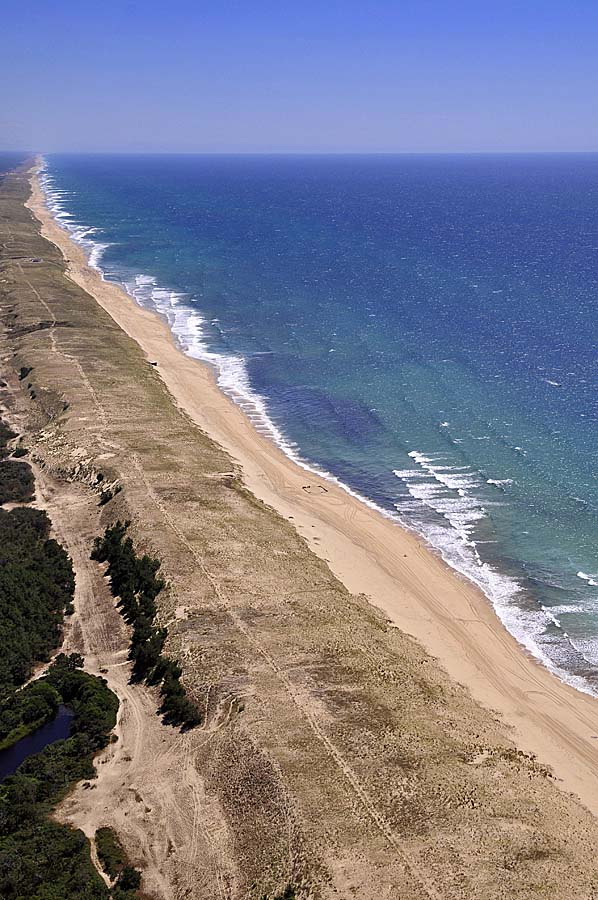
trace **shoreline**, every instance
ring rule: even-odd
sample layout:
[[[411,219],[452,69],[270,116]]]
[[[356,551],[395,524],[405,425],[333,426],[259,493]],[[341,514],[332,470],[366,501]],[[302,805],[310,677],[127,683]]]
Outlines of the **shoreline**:
[[[239,407],[221,391],[209,366],[182,353],[165,321],[157,314],[141,307],[118,285],[104,281],[98,271],[90,267],[84,252],[50,214],[37,179],[32,177],[32,196],[27,206],[42,224],[42,233],[64,253],[70,277],[88,292],[157,365],[158,372],[176,404],[239,464],[248,490],[293,523],[313,551],[328,563],[332,571],[351,591],[364,594],[403,631],[415,637],[454,679],[466,685],[476,700],[502,714],[518,747],[534,752],[542,762],[552,767],[563,788],[576,793],[592,812],[598,815],[598,746],[593,741],[598,701],[561,682],[538,662],[507,632],[485,595],[424,545],[420,538],[375,511],[332,482],[298,466],[271,441],[259,434]]]
[[[65,192],[53,188],[53,176],[48,172],[45,160],[41,157],[39,181],[46,205],[53,218],[74,244],[82,248],[89,266],[98,272],[102,280],[120,287],[140,307],[156,314],[167,326],[178,349],[207,367],[213,374],[218,388],[239,407],[257,431],[271,441],[296,465],[325,482],[334,484],[355,499],[410,533],[427,549],[440,558],[455,572],[482,593],[490,604],[500,622],[521,647],[560,681],[596,698],[598,693],[589,676],[565,667],[545,651],[545,645],[535,635],[527,620],[528,615],[516,598],[525,592],[518,575],[507,574],[494,564],[480,559],[475,540],[470,558],[460,553],[467,544],[457,539],[457,555],[451,553],[445,542],[436,540],[425,527],[419,528],[403,518],[397,507],[392,511],[373,500],[358,487],[349,485],[332,472],[303,456],[300,447],[285,435],[284,425],[277,425],[270,416],[267,399],[252,389],[244,358],[234,353],[221,353],[213,350],[201,332],[207,323],[202,312],[189,306],[181,329],[178,312],[186,307],[178,301],[186,299],[186,294],[162,287],[155,276],[141,272],[128,281],[120,277],[108,278],[101,264],[104,253],[111,245],[88,237],[99,229],[87,224],[75,224],[60,195]],[[540,601],[534,614],[544,618],[543,626],[563,626]],[[563,631],[566,641],[577,654],[581,652]],[[592,663],[580,653],[586,664],[581,667],[585,672]],[[169,299],[154,297],[154,292],[169,295]],[[408,453],[414,457],[420,456],[425,460],[422,454]],[[200,322],[190,327],[191,319]]]

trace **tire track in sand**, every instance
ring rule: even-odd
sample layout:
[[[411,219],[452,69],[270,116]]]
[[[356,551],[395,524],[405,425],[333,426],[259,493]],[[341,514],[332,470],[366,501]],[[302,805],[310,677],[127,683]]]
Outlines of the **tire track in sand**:
[[[302,700],[299,693],[286,674],[262,645],[256,639],[249,628],[235,611],[229,599],[216,578],[207,568],[200,554],[186,538],[168,513],[150,484],[137,454],[132,454],[132,460],[146,488],[148,495],[160,512],[164,520],[191,554],[211,586],[215,594],[235,625],[254,649],[265,661],[271,670],[275,673],[314,734],[327,751],[355,793],[367,815],[386,840],[398,854],[406,872],[412,876],[430,900],[443,900],[433,882],[427,875],[412,854],[406,850],[386,819],[376,806],[362,782],[336,746],[328,736]]]

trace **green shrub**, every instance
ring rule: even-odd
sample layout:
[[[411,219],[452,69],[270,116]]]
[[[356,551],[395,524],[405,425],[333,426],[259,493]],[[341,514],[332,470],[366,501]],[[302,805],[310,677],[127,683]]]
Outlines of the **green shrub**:
[[[8,455],[7,445],[9,441],[15,438],[16,434],[0,419],[0,459],[1,459]]]
[[[98,857],[104,870],[109,877],[114,880],[121,871],[127,862],[127,858],[115,832],[111,827],[100,827],[95,834],[95,841]]]
[[[0,504],[11,502],[28,502],[32,500],[34,495],[34,480],[32,471],[28,463],[9,460],[0,462]]]
[[[136,869],[130,866],[125,866],[119,876],[117,882],[117,886],[125,891],[137,890],[140,886],[141,880],[141,873]]]
[[[38,680],[28,685],[21,691],[8,696],[0,705],[0,750],[10,746],[26,735],[52,719],[56,715],[61,699],[59,693],[49,684],[42,680]]]
[[[107,571],[112,593],[116,597],[123,616],[133,627],[129,656],[133,663],[132,679],[152,684],[161,684],[162,703],[159,710],[167,723],[179,725],[183,728],[191,728],[201,723],[202,718],[198,709],[186,696],[185,690],[180,681],[182,670],[175,662],[161,654],[167,637],[167,629],[155,626],[156,608],[155,599],[166,583],[159,576],[160,561],[146,555],[138,557],[135,552],[131,538],[125,535],[130,523],[117,521],[115,525],[107,528],[102,538],[96,538],[91,556],[95,561],[108,563]]]
[[[35,663],[47,660],[60,640],[60,628],[64,612],[72,602],[75,582],[71,562],[63,548],[49,536],[51,524],[45,512],[32,508],[16,508],[10,511],[0,509],[0,650],[0,701],[28,678]]]
[[[50,744],[41,753],[28,757],[13,776],[8,776],[0,786],[0,896],[5,900],[23,900],[30,897],[66,900],[109,900],[110,892],[91,864],[89,843],[83,833],[49,819],[50,811],[76,781],[96,777],[92,759],[96,751],[107,744],[116,720],[119,699],[108,689],[105,681],[81,671],[81,656],[61,654],[48,670],[48,674],[38,682],[15,695],[16,702],[30,708],[34,698],[67,703],[75,712],[72,737]]]

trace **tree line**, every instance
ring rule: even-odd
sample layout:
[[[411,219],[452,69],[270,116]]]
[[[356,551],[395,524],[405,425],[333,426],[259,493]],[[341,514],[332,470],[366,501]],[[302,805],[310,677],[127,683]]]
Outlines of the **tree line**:
[[[114,887],[108,888],[91,863],[89,842],[82,831],[57,823],[49,814],[77,780],[96,778],[92,758],[107,744],[116,721],[118,699],[104,679],[83,673],[81,656],[60,654],[43,677],[24,686],[36,663],[47,662],[60,642],[64,615],[72,613],[75,582],[71,561],[63,547],[50,537],[51,523],[45,512],[29,507],[21,507],[8,511],[0,508],[0,751],[55,717],[61,703],[73,710],[70,738],[49,744],[41,753],[29,756],[13,774],[0,783],[0,897],[4,900],[135,900],[141,874],[128,864],[117,875]],[[18,463],[5,459],[11,452],[8,445],[16,436],[0,419],[0,502],[32,499],[34,483],[31,469],[23,477]]]
[[[60,654],[39,682],[56,693],[60,701],[74,710],[70,737],[47,746],[41,753],[28,757],[14,774],[5,779],[0,786],[0,896],[6,900],[135,900],[140,874],[128,867],[123,879],[119,877],[113,888],[108,888],[91,863],[89,844],[83,832],[57,822],[48,816],[52,809],[64,796],[76,781],[95,778],[94,755],[108,744],[116,719],[119,701],[103,679],[81,671],[83,661],[81,656]]]
[[[32,501],[34,494],[34,479],[32,471],[28,464],[17,459],[24,454],[22,448],[17,448],[12,454],[15,459],[7,459],[11,452],[8,443],[17,436],[4,422],[0,420],[0,504],[11,502],[25,503]]]
[[[191,728],[201,723],[202,717],[196,706],[187,696],[180,679],[182,671],[178,663],[162,652],[168,635],[167,629],[159,626],[155,622],[157,613],[156,598],[166,584],[158,574],[161,565],[160,561],[147,555],[137,556],[131,539],[126,533],[130,523],[118,521],[112,526],[107,528],[103,536],[96,538],[91,558],[107,565],[107,571],[113,596],[118,599],[118,605],[124,618],[133,628],[129,656],[133,663],[132,680],[143,681],[151,685],[159,685],[162,700],[159,712],[167,723],[179,725],[183,728]]]
[[[60,641],[63,616],[71,612],[75,583],[71,561],[64,549],[50,536],[51,523],[45,512],[32,508],[21,507],[8,511],[0,509],[0,701],[6,698],[28,678],[35,662],[46,661]],[[0,734],[2,728],[0,715]]]

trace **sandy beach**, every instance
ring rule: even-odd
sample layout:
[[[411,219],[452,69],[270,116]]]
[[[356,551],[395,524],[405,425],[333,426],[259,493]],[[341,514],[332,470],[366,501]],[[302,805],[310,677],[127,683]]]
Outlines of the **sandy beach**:
[[[211,371],[178,351],[164,322],[99,277],[46,211],[37,184],[32,202],[45,229],[24,205],[31,200],[30,173],[20,170],[3,181],[0,192],[0,352],[3,367],[2,414],[25,443],[55,535],[74,561],[76,592],[62,646],[82,654],[89,672],[104,677],[121,702],[114,740],[95,760],[96,777],[75,786],[54,813],[60,821],[83,831],[91,843],[92,862],[98,828],[113,827],[142,876],[145,895],[166,900],[260,900],[267,898],[395,900],[589,900],[598,890],[594,851],[598,838],[592,778],[592,699],[565,687],[523,653],[502,629],[485,598],[414,537],[335,486],[309,474],[257,433],[243,413],[219,391]],[[128,635],[103,570],[89,555],[95,538],[116,521],[126,519],[135,551],[156,557],[166,584],[157,604],[158,622],[169,631],[164,651],[180,665],[185,688],[202,722],[186,733],[163,721],[159,688],[131,682]]]
[[[535,754],[541,762],[551,767],[562,789],[576,794],[593,813],[598,815],[598,701],[564,684],[538,663],[506,632],[488,601],[477,588],[453,571],[415,536],[391,522],[332,483],[302,469],[256,431],[241,410],[218,389],[212,370],[185,355],[175,344],[167,325],[155,314],[138,306],[119,286],[103,281],[99,273],[88,266],[84,253],[56,223],[46,206],[38,180],[33,174],[30,208],[42,225],[42,233],[60,249],[68,262],[69,277],[93,296],[109,315],[142,348],[148,359],[157,363],[156,369],[178,406],[239,463],[248,489],[286,518],[350,591],[363,594],[399,628],[421,642],[455,680],[466,686],[477,701],[501,714],[517,747]]]

